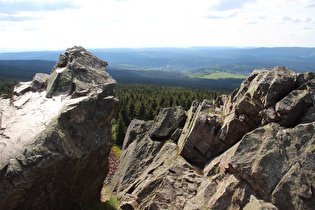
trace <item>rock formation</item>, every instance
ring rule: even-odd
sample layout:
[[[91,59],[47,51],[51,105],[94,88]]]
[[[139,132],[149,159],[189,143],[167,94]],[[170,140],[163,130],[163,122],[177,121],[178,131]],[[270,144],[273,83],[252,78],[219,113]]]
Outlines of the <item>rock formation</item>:
[[[36,74],[32,82],[19,83],[14,89],[14,95],[11,101],[7,99],[1,99],[0,103],[1,115],[0,152],[0,209],[79,209],[85,204],[99,200],[103,182],[107,172],[107,158],[113,143],[111,132],[111,120],[119,110],[119,102],[115,95],[116,81],[105,71],[107,63],[99,59],[81,47],[74,47],[61,54],[50,75],[44,74]]]
[[[125,137],[123,149],[118,169],[109,188],[109,192],[121,201],[121,209],[299,209],[314,209],[315,197],[315,102],[315,84],[314,73],[297,74],[284,67],[274,67],[276,68],[255,70],[242,85],[229,96],[221,96],[212,101],[205,100],[201,103],[195,100],[188,112],[185,126],[169,132],[162,138],[157,138],[152,135],[152,130],[164,130],[168,124],[156,122],[157,118],[161,122],[166,114],[161,112],[153,121],[147,122],[135,120],[131,122]],[[177,143],[166,141],[169,135],[173,136],[177,131],[182,131]]]

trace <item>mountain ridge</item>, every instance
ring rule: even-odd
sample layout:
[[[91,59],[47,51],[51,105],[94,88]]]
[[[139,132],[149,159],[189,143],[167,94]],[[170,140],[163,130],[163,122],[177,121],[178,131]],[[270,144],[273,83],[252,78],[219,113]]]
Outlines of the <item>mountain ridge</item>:
[[[277,65],[286,66],[296,71],[304,70],[305,71],[315,71],[314,66],[315,48],[284,47],[268,48],[235,48],[213,47],[192,47],[190,48],[119,48],[97,49],[88,49],[94,54],[102,59],[108,60],[110,66],[124,68],[128,65],[135,69],[143,68],[148,69],[160,68],[167,69],[167,66],[173,66],[178,68],[182,71],[186,71],[188,69],[195,69],[209,65],[222,64],[230,64],[237,65],[244,64],[248,65],[250,64],[255,66],[247,71],[260,68],[271,68]],[[0,60],[17,60],[21,59],[25,60],[29,59],[52,60],[57,61],[61,51],[38,51],[36,52],[12,52],[0,53]]]

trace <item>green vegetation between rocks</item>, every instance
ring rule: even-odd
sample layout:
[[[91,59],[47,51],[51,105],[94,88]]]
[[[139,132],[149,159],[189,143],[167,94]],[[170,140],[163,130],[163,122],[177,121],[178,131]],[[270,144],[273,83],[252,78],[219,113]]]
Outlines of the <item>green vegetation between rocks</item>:
[[[118,200],[113,197],[111,197],[109,201],[105,202],[97,202],[85,205],[82,208],[82,210],[116,210],[118,206],[119,202]]]
[[[121,146],[115,145],[110,149],[115,153],[116,158],[120,158],[122,150]]]

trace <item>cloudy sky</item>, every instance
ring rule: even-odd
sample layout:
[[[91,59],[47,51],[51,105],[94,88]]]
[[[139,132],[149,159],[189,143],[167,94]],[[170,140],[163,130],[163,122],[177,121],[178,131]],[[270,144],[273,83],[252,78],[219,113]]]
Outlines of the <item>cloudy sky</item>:
[[[266,47],[289,46],[315,47],[315,0],[71,0],[0,0],[0,51],[39,50],[62,50],[75,45],[79,45],[89,49],[94,48],[125,47],[168,47],[205,46],[226,46],[253,47],[262,46]]]

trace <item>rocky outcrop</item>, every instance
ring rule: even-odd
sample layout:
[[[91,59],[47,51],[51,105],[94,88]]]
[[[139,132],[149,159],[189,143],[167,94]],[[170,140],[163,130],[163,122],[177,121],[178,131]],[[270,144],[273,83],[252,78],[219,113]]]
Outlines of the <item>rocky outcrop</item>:
[[[99,200],[103,182],[107,172],[107,158],[113,143],[111,132],[111,120],[117,112],[119,107],[119,102],[115,95],[116,82],[105,70],[107,63],[99,59],[81,47],[74,47],[61,54],[58,62],[53,69],[50,75],[42,74],[37,74],[31,82],[21,83],[15,86],[13,100],[1,99],[2,120],[0,138],[0,209],[79,209],[85,204]]]
[[[197,162],[200,166],[204,166],[209,160],[225,151],[241,139],[243,135],[262,125],[272,122],[276,122],[286,127],[294,126],[301,121],[301,114],[306,112],[313,104],[312,96],[314,92],[314,73],[309,73],[297,75],[291,70],[284,67],[276,67],[272,69],[266,69],[256,70],[241,84],[240,88],[234,91],[229,97],[223,96],[214,101],[204,101],[199,107],[195,113],[188,115],[190,124],[185,127],[179,141],[179,147],[183,156],[188,160],[192,162]],[[211,135],[202,135],[200,129],[205,127]],[[201,135],[200,140],[196,140],[198,135]],[[225,98],[225,104],[221,99]],[[312,122],[311,118],[308,122]],[[190,109],[195,109],[195,106]]]
[[[152,126],[159,127],[153,122],[130,123],[125,140],[128,139],[129,146],[123,148],[122,157],[113,181],[109,187],[112,194],[120,200],[122,209],[312,209],[315,202],[314,184],[315,174],[315,131],[314,105],[315,97],[314,73],[297,74],[285,67],[276,67],[272,69],[255,70],[243,84],[229,96],[222,96],[213,101],[205,100],[201,103],[195,100],[187,114],[187,119],[177,144],[150,138],[150,130]]]
[[[238,175],[250,185],[261,199],[271,202],[281,209],[311,209],[314,202],[315,196],[312,191],[315,187],[314,183],[315,177],[314,164],[315,152],[314,148],[315,142],[315,123],[301,124],[294,127],[285,129],[278,124],[271,123],[262,127],[256,129],[252,132],[245,135],[238,145],[228,164],[229,166],[228,170]]]

